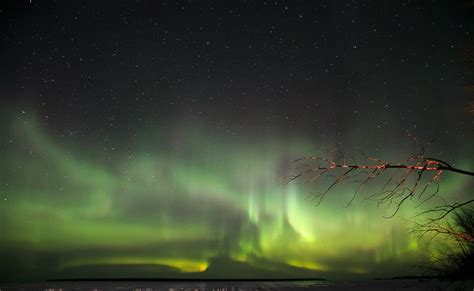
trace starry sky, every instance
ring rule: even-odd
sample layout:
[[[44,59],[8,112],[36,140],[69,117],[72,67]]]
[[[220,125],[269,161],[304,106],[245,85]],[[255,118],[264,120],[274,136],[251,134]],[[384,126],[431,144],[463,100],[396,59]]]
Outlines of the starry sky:
[[[409,236],[409,218],[419,211],[408,204],[392,219],[382,218],[391,209],[379,208],[373,203],[358,201],[345,208],[354,190],[352,185],[337,186],[318,207],[307,196],[316,185],[284,184],[281,179],[295,171],[291,161],[302,156],[337,149],[350,155],[360,150],[395,163],[419,150],[407,133],[424,143],[433,142],[428,153],[461,168],[474,169],[473,119],[466,110],[474,97],[465,90],[472,74],[466,66],[466,52],[472,47],[473,9],[467,1],[30,1],[3,1],[0,5],[0,75],[0,281],[24,281],[57,278],[343,278],[362,278],[417,274],[413,266],[432,260],[434,251]],[[441,197],[455,200],[471,196],[472,179],[448,173],[441,178]]]

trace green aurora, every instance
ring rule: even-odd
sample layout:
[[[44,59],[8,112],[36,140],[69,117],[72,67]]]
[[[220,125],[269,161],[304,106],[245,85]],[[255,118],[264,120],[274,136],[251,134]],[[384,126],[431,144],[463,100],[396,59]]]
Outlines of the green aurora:
[[[376,207],[375,203],[357,201],[347,208],[346,203],[354,192],[349,184],[336,188],[317,208],[308,197],[308,189],[296,184],[285,185],[281,178],[291,173],[291,160],[314,151],[315,141],[297,138],[282,139],[265,137],[216,137],[197,124],[149,129],[141,134],[131,147],[114,146],[109,155],[101,156],[92,144],[65,143],[42,122],[24,113],[14,122],[8,123],[8,142],[0,171],[0,252],[1,280],[30,280],[54,278],[105,277],[159,277],[194,278],[217,277],[224,278],[244,276],[237,269],[242,265],[259,270],[255,276],[307,277],[372,276],[413,274],[412,266],[431,259],[433,253],[408,235],[409,218],[419,210],[407,205],[393,220],[381,217],[389,210]],[[458,175],[442,176],[442,193],[461,193],[469,181]],[[126,274],[121,267],[126,266]]]

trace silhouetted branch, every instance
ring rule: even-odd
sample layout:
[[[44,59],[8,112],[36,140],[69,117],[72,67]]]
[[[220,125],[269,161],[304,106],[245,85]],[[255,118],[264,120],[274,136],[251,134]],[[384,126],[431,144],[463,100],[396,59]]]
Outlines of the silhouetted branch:
[[[313,197],[318,206],[325,196],[338,184],[343,182],[358,184],[352,197],[348,202],[347,207],[351,204],[366,185],[387,173],[389,173],[380,191],[365,196],[363,200],[376,200],[378,205],[385,205],[389,207],[394,207],[394,212],[387,217],[392,217],[397,214],[399,210],[406,201],[416,196],[421,201],[418,206],[422,205],[436,196],[439,191],[439,179],[444,172],[451,172],[474,177],[474,172],[453,167],[448,162],[434,158],[424,156],[425,148],[421,146],[421,152],[412,156],[402,163],[389,163],[377,158],[369,157],[362,153],[367,161],[363,163],[357,163],[353,157],[349,164],[341,153],[342,161],[334,160],[325,157],[315,156],[309,156],[297,159],[293,163],[297,164],[297,174],[287,178],[287,182],[298,181],[304,184],[312,184],[324,177],[330,180],[329,185],[325,187],[323,192],[313,192]],[[422,214],[435,213],[439,214],[432,221],[442,219],[455,210],[473,202],[473,199],[465,202],[439,206],[433,208],[423,212]]]
[[[436,206],[430,209],[423,211],[416,216],[424,216],[428,214],[435,214],[435,217],[427,219],[431,222],[441,220],[454,211],[458,209],[474,202],[474,199],[473,199],[460,203],[458,203],[448,204]]]

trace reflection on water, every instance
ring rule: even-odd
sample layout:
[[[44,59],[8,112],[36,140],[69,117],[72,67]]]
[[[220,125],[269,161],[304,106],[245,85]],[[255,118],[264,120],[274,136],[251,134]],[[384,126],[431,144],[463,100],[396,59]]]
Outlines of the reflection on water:
[[[474,285],[474,281],[453,282],[434,280],[373,280],[371,281],[341,282],[319,281],[161,281],[157,282],[123,281],[118,282],[104,281],[85,281],[51,282],[24,284],[10,284],[0,283],[0,291],[15,290],[33,290],[56,291],[64,291],[71,290],[78,291],[82,290],[105,291],[200,291],[240,291],[263,290],[375,290],[473,290]]]

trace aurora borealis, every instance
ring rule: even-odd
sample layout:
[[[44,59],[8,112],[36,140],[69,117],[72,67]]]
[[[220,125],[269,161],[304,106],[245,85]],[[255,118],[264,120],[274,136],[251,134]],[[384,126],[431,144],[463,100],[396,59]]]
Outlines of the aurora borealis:
[[[0,223],[0,281],[22,281],[58,278],[309,278],[364,278],[417,274],[413,266],[431,260],[437,241],[428,248],[409,235],[410,218],[419,211],[410,203],[391,219],[382,218],[388,210],[360,200],[345,208],[355,189],[350,185],[339,185],[317,208],[307,196],[312,187],[282,181],[295,170],[290,161],[318,150],[339,149],[350,154],[362,150],[396,162],[418,150],[405,135],[407,131],[425,140],[436,139],[429,151],[461,168],[474,169],[472,123],[464,109],[469,100],[459,81],[464,75],[461,52],[471,27],[460,10],[439,4],[422,16],[423,20],[437,23],[429,33],[413,14],[401,6],[385,4],[352,5],[278,3],[250,4],[240,0],[232,4],[179,2],[161,4],[122,2],[113,7],[89,1],[81,4],[26,2],[18,4],[9,3],[1,10],[10,23],[3,30],[2,57],[10,56],[2,70],[1,108]],[[440,195],[451,201],[469,196],[474,181],[448,172],[442,176]],[[256,8],[269,17],[260,18]],[[445,14],[431,12],[444,8]]]
[[[207,135],[198,127],[176,128],[174,138],[163,138],[164,132],[148,135],[147,144],[142,144],[130,155],[117,149],[113,159],[104,159],[60,145],[36,118],[20,112],[20,119],[14,122],[15,144],[8,148],[9,157],[3,168],[2,177],[8,183],[2,184],[2,256],[14,260],[10,255],[20,250],[26,255],[15,267],[28,271],[28,277],[35,273],[58,277],[105,276],[124,275],[120,270],[110,273],[109,267],[128,265],[127,273],[139,276],[160,276],[160,272],[175,277],[186,277],[186,272],[203,272],[215,258],[241,261],[272,271],[272,264],[286,264],[311,270],[361,274],[383,274],[387,272],[400,272],[405,264],[416,264],[430,255],[428,251],[419,247],[417,241],[409,237],[405,222],[398,217],[389,220],[381,218],[384,212],[369,203],[355,204],[348,208],[343,207],[354,191],[349,187],[342,187],[317,208],[307,198],[307,193],[296,185],[284,185],[281,179],[290,166],[288,156],[311,151],[311,142],[302,140],[288,140],[284,143],[262,138],[253,140],[251,144],[235,138],[221,139]],[[459,192],[469,180],[450,176],[443,186],[445,191]],[[102,273],[86,271],[100,265]],[[236,276],[231,268],[221,276]],[[247,149],[243,152],[235,150],[235,144]],[[399,216],[416,213],[409,209]],[[290,271],[287,276],[304,274]]]

